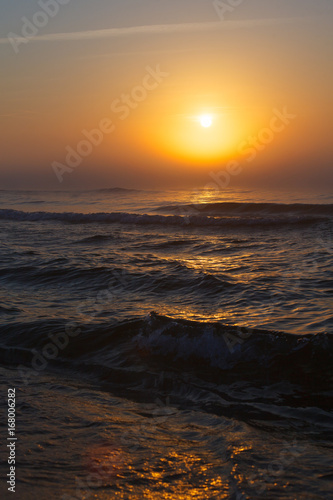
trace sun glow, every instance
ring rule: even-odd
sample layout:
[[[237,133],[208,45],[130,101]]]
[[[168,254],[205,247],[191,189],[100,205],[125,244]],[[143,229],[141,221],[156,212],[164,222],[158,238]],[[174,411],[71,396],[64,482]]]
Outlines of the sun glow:
[[[211,115],[204,115],[200,116],[199,120],[202,127],[207,128],[211,127],[213,120]]]
[[[199,168],[206,169],[208,165],[220,164],[230,160],[237,156],[237,147],[246,136],[248,120],[244,113],[238,113],[238,110],[219,102],[205,106],[184,106],[177,99],[171,108],[167,108],[162,116],[156,116],[147,129],[151,132],[145,138],[147,142],[147,148],[155,150],[157,154],[174,160],[184,162],[184,169],[192,169],[196,163]],[[142,146],[142,137],[140,137]]]

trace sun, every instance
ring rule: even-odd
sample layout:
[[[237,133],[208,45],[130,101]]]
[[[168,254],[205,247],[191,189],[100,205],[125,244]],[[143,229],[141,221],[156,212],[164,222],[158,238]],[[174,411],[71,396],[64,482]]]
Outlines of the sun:
[[[207,128],[211,127],[213,120],[211,115],[203,115],[199,117],[199,120],[202,127]]]

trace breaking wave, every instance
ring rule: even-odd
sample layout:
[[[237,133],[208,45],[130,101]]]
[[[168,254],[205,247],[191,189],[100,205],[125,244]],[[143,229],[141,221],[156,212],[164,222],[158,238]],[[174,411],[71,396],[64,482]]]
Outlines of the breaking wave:
[[[318,209],[317,213],[310,212],[306,213],[302,212],[295,213],[289,212],[278,212],[265,215],[261,212],[250,211],[237,216],[235,211],[233,216],[228,215],[223,217],[221,212],[213,214],[211,206],[209,207],[210,215],[192,215],[192,213],[176,215],[158,215],[116,212],[112,213],[83,213],[67,212],[63,213],[55,212],[28,212],[4,209],[0,210],[0,219],[11,221],[34,222],[52,221],[65,223],[78,224],[90,224],[94,223],[105,224],[109,224],[116,223],[121,224],[183,226],[204,227],[230,227],[245,226],[256,227],[294,225],[292,226],[315,224],[322,222],[330,221],[332,217],[332,210],[326,209]],[[182,210],[177,206],[177,211]]]

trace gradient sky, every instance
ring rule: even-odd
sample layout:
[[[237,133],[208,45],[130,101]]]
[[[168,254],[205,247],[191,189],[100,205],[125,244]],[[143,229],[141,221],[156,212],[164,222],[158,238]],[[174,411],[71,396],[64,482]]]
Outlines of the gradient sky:
[[[242,173],[234,177],[235,184],[247,186],[276,185],[292,187],[333,187],[332,151],[333,99],[333,2],[329,0],[244,0],[224,13],[212,0],[68,0],[62,5],[50,0],[0,0],[1,109],[0,114],[1,141],[0,188],[37,188],[60,189],[115,186],[134,187],[200,187],[211,181],[211,172],[220,172],[233,162],[242,165]],[[87,139],[82,131],[91,131],[102,124],[109,127],[102,140],[75,168],[66,161],[68,148],[77,152],[79,142]],[[295,116],[278,132],[268,132],[277,110]],[[56,163],[67,167],[60,184],[52,167]],[[203,113],[212,116],[212,126],[206,129],[200,125],[199,118]],[[33,36],[23,38],[26,20],[46,25],[29,28]],[[49,1],[57,11],[55,15],[38,15]],[[156,80],[147,74],[158,67],[164,75]]]

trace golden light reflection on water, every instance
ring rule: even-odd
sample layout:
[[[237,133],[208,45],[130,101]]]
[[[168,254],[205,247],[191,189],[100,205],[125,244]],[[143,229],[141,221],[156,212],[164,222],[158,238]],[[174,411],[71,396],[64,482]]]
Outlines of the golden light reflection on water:
[[[233,271],[242,269],[242,260],[250,257],[250,254],[245,254],[240,258],[236,260],[234,256],[221,255],[203,256],[193,258],[191,257],[187,257],[182,260],[182,263],[187,267],[192,268],[198,271],[209,273],[213,274],[219,272],[225,273],[229,273]],[[232,274],[228,275],[229,279],[232,279]],[[243,273],[236,275],[243,277]]]
[[[142,498],[161,499],[167,499],[171,500],[180,499],[194,499],[198,500],[214,498],[226,499],[229,498],[229,488],[219,475],[212,475],[214,465],[205,461],[202,457],[190,452],[186,454],[174,451],[169,453],[167,457],[160,459],[159,464],[160,470],[157,472],[153,470],[151,464],[148,460],[141,469],[139,476],[142,480],[151,482],[153,486],[144,489]],[[197,482],[197,486],[193,485]]]
[[[202,205],[212,203],[217,201],[221,202],[221,198],[222,194],[219,191],[217,195],[217,193],[216,189],[212,189],[208,187],[208,184],[206,189],[204,185],[204,188],[197,191],[193,190],[191,193],[190,200],[189,198],[188,203],[193,204],[195,209],[196,208],[199,212]]]
[[[209,299],[210,279],[212,280],[212,290],[220,287],[220,294],[213,293],[211,301],[207,300],[196,306],[196,301],[192,296],[190,287],[181,304],[173,303],[171,314],[169,304],[164,308],[162,304],[159,310],[161,314],[194,321],[203,321],[222,322],[254,327],[260,317],[270,318],[273,312],[270,307],[266,312],[262,303],[247,303],[243,301],[240,314],[239,304],[232,302],[233,289],[240,281],[243,287],[251,284],[253,279],[259,280],[265,277],[265,273],[255,270],[249,273],[248,264],[253,258],[253,254],[246,250],[239,256],[239,249],[235,255],[234,251],[235,247],[233,241],[227,242],[213,236],[211,237],[212,249],[208,255],[183,254],[182,258],[175,260],[175,256],[166,259],[173,266],[176,262],[185,269],[194,270],[193,293],[197,294],[202,289]],[[251,318],[252,323],[248,322]]]
[[[252,446],[248,445],[245,445],[241,446],[235,446],[232,451],[231,457],[234,458],[235,458],[240,454],[246,451],[250,451],[252,450]]]

